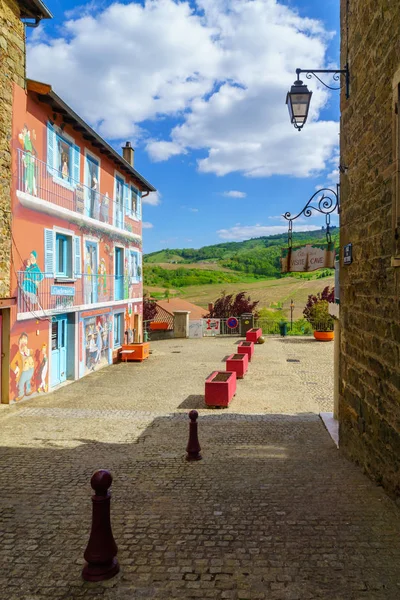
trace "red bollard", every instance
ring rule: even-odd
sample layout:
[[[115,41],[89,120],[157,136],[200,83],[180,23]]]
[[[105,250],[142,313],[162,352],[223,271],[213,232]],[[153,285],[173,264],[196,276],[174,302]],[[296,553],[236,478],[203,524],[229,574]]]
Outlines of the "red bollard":
[[[111,578],[119,572],[119,564],[116,557],[118,550],[117,546],[113,537],[110,518],[110,502],[111,496],[108,490],[112,482],[112,476],[110,472],[106,470],[98,470],[93,475],[91,479],[91,485],[95,492],[92,498],[93,509],[92,512],[92,524],[90,536],[88,544],[84,554],[84,557],[87,562],[82,571],[82,577],[87,581],[96,582],[106,580]]]
[[[198,439],[198,423],[197,425],[198,412],[195,410],[191,410],[189,413],[190,422],[189,427],[189,439],[188,444],[186,449],[187,453],[186,460],[191,461],[201,460],[202,458],[200,452],[201,448]]]

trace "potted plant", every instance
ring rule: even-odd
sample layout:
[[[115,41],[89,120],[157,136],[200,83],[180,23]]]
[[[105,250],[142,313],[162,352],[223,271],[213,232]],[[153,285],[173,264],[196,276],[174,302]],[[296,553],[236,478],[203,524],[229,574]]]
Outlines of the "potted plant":
[[[334,319],[329,313],[329,302],[334,302],[334,288],[330,288],[328,286],[321,292],[316,295],[310,295],[306,306],[303,312],[304,317],[312,326],[314,330],[314,337],[319,341],[332,341],[334,338]]]

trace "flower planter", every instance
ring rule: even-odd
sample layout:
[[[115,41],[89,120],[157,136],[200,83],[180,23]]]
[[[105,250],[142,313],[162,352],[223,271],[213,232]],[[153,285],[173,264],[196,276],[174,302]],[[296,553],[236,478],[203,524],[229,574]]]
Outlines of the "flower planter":
[[[205,380],[205,402],[207,406],[216,407],[227,407],[236,392],[236,372],[215,371]]]
[[[314,338],[319,341],[332,341],[334,338],[334,331],[325,331],[327,332],[319,331],[314,331]]]
[[[250,362],[254,353],[254,343],[250,341],[242,341],[237,347],[237,352],[240,353],[246,353],[248,356],[249,363]]]
[[[248,355],[244,353],[240,354],[234,354],[228,357],[226,361],[226,371],[235,371],[238,379],[242,379],[247,371],[248,369]]]
[[[258,338],[262,336],[262,329],[260,328],[252,328],[246,332],[246,341],[251,342],[257,343]]]
[[[125,361],[143,361],[149,357],[149,348],[150,344],[145,342],[143,343],[138,343],[123,345],[121,349],[121,359]]]

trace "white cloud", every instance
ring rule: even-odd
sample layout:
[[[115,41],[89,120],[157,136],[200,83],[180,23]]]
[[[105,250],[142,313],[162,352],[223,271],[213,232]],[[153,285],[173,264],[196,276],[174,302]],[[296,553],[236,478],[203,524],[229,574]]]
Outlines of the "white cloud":
[[[61,35],[56,39],[31,37],[28,54],[28,75],[52,83],[55,90],[104,136],[116,140],[130,138],[136,144],[144,144],[152,160],[160,161],[196,150],[204,153],[197,163],[200,172],[223,175],[237,171],[249,177],[277,175],[309,176],[324,170],[338,141],[338,122],[316,122],[320,111],[327,101],[329,93],[315,81],[308,82],[314,93],[308,122],[300,135],[290,126],[285,100],[286,92],[294,80],[296,66],[311,65],[315,68],[323,68],[329,34],[319,21],[300,17],[293,9],[274,0],[147,0],[143,2],[117,3],[90,13],[71,13],[60,29]],[[151,139],[145,128],[148,121],[163,119],[163,135]],[[169,130],[165,117],[173,117],[175,125]]]
[[[225,197],[236,198],[244,198],[248,195],[244,192],[238,191],[231,190],[233,191],[226,191],[221,194]]]
[[[288,225],[276,226],[265,226],[258,224],[251,226],[235,226],[231,228],[218,230],[217,233],[221,239],[239,241],[264,236],[286,233],[288,230]],[[302,225],[297,227],[296,226],[296,231],[311,231],[320,229],[320,227],[313,225]]]
[[[154,227],[152,223],[148,222],[142,222],[142,228],[145,229],[150,229]]]
[[[161,193],[157,191],[155,192],[151,192],[149,195],[142,198],[142,203],[145,204],[153,206],[158,206],[161,202]]]
[[[189,208],[190,211],[195,213],[199,212],[199,209],[197,208]]]

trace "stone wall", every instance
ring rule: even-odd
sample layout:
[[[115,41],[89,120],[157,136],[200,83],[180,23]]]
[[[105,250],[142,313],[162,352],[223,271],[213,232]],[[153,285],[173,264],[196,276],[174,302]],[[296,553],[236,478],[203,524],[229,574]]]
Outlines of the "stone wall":
[[[25,37],[24,26],[20,20],[20,11],[17,3],[12,0],[0,0],[0,297],[8,297],[10,293],[11,240],[10,231],[11,189],[12,170],[11,163],[12,100],[13,86],[14,82],[25,88]]]
[[[340,307],[341,341],[339,394],[340,446],[346,456],[360,464],[371,477],[394,495],[400,497],[400,319],[400,267],[394,267],[394,257],[400,254],[399,242],[396,238],[396,224],[399,212],[396,198],[399,166],[396,148],[398,140],[393,86],[396,73],[400,73],[400,2],[389,0],[341,0],[341,61],[344,66],[348,44],[351,81],[349,100],[342,91],[341,104],[341,164],[349,169],[341,178],[341,228]],[[353,264],[343,266],[343,246],[349,243],[353,245]]]

